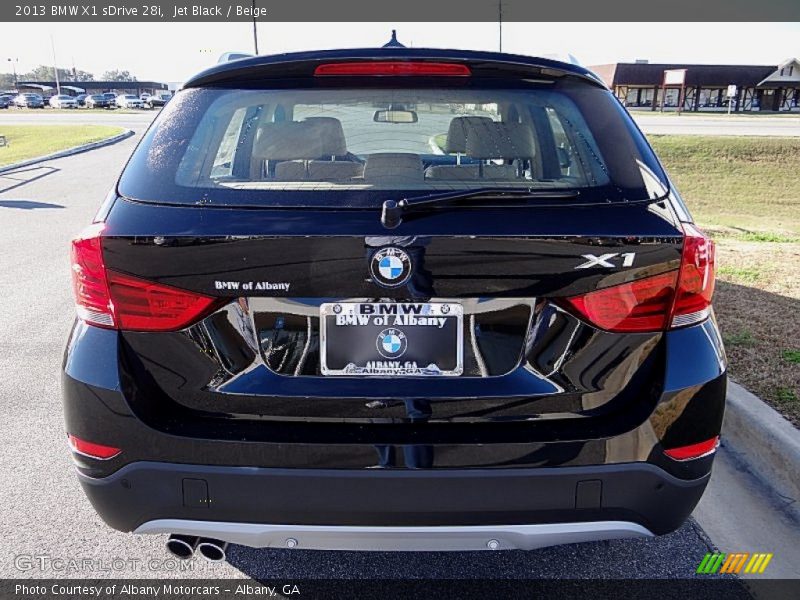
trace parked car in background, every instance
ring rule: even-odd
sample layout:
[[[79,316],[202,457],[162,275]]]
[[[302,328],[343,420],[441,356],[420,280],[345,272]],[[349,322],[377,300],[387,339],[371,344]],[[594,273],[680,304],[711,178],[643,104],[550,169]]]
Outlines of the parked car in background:
[[[73,108],[77,108],[78,104],[75,98],[70,96],[61,94],[62,95],[57,95],[51,96],[48,102],[51,107],[61,109]]]
[[[85,101],[86,107],[91,108],[105,108],[109,106],[109,101],[104,94],[94,94],[87,97]]]
[[[9,99],[10,98],[8,98],[4,96],[0,96],[0,109],[4,109],[8,108],[11,103]]]
[[[144,104],[141,99],[134,95],[130,94],[125,94],[117,96],[116,101],[116,106],[122,108],[143,108]]]
[[[85,106],[85,102],[88,95],[86,94],[80,94],[75,97],[76,103],[80,106]]]
[[[150,98],[152,95],[148,93],[142,93],[139,98],[144,103],[142,104],[147,104],[147,102]]]
[[[171,99],[172,95],[168,93],[162,93],[164,92],[151,95],[145,103],[148,108],[163,107]]]
[[[21,108],[44,108],[44,101],[41,95],[33,93],[21,93],[14,98],[14,106]]]
[[[111,108],[116,107],[116,102],[117,94],[111,93],[112,92],[108,92],[103,94],[103,95],[106,100],[106,106]]]

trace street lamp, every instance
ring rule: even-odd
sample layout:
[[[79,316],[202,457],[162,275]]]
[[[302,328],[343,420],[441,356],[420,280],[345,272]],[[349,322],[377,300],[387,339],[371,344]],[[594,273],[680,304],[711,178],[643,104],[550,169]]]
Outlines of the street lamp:
[[[10,62],[12,66],[14,83],[15,88],[17,87],[18,79],[17,81],[16,63],[18,63],[18,58],[7,58],[8,62]]]

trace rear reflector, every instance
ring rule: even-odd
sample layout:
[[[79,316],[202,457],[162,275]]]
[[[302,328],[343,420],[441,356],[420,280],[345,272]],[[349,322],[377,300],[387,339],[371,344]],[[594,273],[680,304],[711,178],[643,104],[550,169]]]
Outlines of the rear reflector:
[[[317,66],[314,73],[315,76],[435,76],[458,77],[471,76],[471,71],[466,65],[455,63],[426,62],[386,61],[372,61],[368,62],[358,62],[328,63]]]
[[[100,327],[142,331],[172,331],[185,328],[205,316],[219,305],[219,299],[157,283],[106,269],[103,260],[101,234],[104,226],[100,223],[92,225],[72,241],[71,251],[73,288],[78,316],[84,321]]]
[[[675,460],[684,461],[698,458],[709,455],[716,451],[719,444],[719,435],[715,437],[703,442],[666,450],[664,452],[667,456]]]
[[[680,269],[560,300],[562,305],[599,328],[614,332],[653,332],[687,326],[704,321],[710,314],[715,277],[714,272],[714,244],[704,233],[691,224],[684,224],[684,239]]]
[[[68,441],[72,451],[85,456],[101,460],[107,460],[121,454],[121,449],[91,442],[85,441],[68,433]]]

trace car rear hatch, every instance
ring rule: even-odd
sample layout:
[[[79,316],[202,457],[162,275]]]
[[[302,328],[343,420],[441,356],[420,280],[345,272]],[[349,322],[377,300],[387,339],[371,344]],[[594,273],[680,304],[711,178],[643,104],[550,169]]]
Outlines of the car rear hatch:
[[[320,72],[333,79],[290,79],[291,91],[284,80],[224,82],[216,71],[173,98],[142,141],[119,183],[119,198],[110,202],[93,228],[75,242],[73,259],[80,316],[92,324],[121,330],[119,350],[125,393],[134,410],[152,425],[174,433],[199,434],[187,422],[216,422],[213,436],[241,438],[240,423],[280,423],[270,439],[337,442],[352,440],[412,443],[441,437],[443,427],[473,442],[601,438],[628,431],[648,418],[663,390],[665,330],[707,317],[710,256],[707,239],[675,218],[658,162],[619,105],[586,76],[535,68],[546,83],[513,79],[506,94],[489,75],[472,79],[456,92],[442,88],[438,75],[414,73],[399,86],[395,70],[376,83],[353,82],[354,71]],[[442,203],[411,212],[394,228],[381,222],[381,203],[387,198],[416,198],[432,191],[489,187],[542,192],[544,196],[512,200],[504,196]],[[334,121],[344,122],[346,148],[325,138]],[[362,122],[387,132],[380,145]],[[526,94],[543,100],[520,105]],[[479,70],[478,62],[461,61],[468,69]],[[555,96],[562,87],[571,105]],[[456,125],[468,133],[460,142]]]

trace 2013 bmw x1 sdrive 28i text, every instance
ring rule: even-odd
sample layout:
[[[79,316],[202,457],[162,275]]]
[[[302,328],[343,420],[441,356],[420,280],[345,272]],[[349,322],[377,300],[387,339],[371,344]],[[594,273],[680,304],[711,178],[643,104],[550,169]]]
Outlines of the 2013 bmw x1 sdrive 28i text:
[[[216,66],[189,80],[147,131],[93,223],[71,243],[77,317],[62,366],[66,429],[82,489],[110,527],[140,533],[171,533],[171,549],[187,557],[198,547],[208,558],[222,559],[227,542],[257,547],[387,550],[428,549],[531,549],[551,544],[664,534],[682,525],[706,487],[719,438],[726,388],[726,359],[710,303],[715,280],[713,244],[695,225],[650,147],[622,106],[590,71],[561,62],[495,53],[388,48],[251,57]]]

